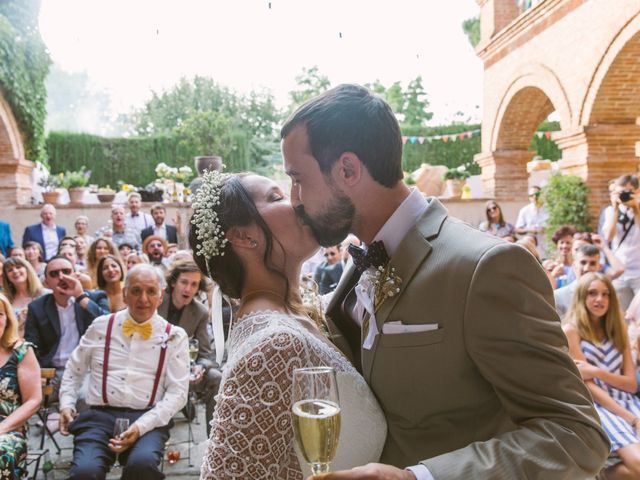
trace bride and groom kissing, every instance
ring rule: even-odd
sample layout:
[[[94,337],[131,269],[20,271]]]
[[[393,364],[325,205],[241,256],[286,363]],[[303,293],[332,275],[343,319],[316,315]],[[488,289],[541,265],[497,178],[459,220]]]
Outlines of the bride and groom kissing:
[[[358,85],[342,85],[308,101],[289,117],[281,132],[285,171],[291,179],[290,197],[272,180],[256,175],[207,173],[195,203],[190,241],[201,269],[209,274],[225,294],[242,301],[228,339],[229,352],[202,470],[202,478],[301,479],[306,476],[294,450],[291,411],[292,372],[295,368],[326,365],[337,371],[343,422],[338,453],[326,480],[355,479],[561,479],[595,477],[610,450],[588,393],[571,358],[552,303],[552,292],[544,272],[526,250],[482,233],[449,216],[439,201],[403,184],[401,131],[389,104]],[[351,232],[369,247],[356,262],[350,262],[326,309],[326,324],[320,325],[299,298],[300,265],[320,246],[338,244]]]

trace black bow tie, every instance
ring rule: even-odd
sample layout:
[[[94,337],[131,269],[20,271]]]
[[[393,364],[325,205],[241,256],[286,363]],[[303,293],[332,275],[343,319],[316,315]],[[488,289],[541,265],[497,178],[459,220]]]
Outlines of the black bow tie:
[[[348,251],[352,258],[357,271],[361,273],[370,267],[376,267],[385,266],[389,259],[389,258],[383,243],[380,241],[375,241],[365,249],[352,244],[348,245]]]

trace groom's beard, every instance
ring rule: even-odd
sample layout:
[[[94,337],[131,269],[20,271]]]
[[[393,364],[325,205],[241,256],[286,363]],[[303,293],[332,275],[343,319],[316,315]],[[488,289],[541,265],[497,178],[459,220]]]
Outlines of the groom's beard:
[[[355,214],[355,207],[349,198],[343,195],[334,196],[327,209],[312,219],[306,212],[303,205],[299,205],[295,207],[296,213],[311,230],[318,243],[324,247],[328,247],[340,244],[350,232],[353,218]]]

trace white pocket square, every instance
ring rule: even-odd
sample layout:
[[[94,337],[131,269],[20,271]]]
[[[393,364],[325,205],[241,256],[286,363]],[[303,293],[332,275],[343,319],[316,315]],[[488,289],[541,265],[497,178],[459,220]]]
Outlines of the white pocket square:
[[[394,321],[392,322],[387,322],[383,324],[382,331],[383,334],[391,334],[414,333],[429,331],[438,329],[438,323],[426,324],[404,324],[400,321]]]

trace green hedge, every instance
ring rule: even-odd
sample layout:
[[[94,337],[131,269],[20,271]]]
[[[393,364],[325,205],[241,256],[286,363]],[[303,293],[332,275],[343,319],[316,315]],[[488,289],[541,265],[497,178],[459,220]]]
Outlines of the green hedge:
[[[55,173],[68,170],[76,170],[83,166],[92,171],[90,183],[115,187],[119,180],[138,186],[143,186],[155,180],[155,166],[161,162],[176,167],[187,165],[193,169],[193,157],[201,153],[188,151],[177,139],[169,136],[125,138],[107,138],[86,134],[63,132],[51,132],[46,141],[50,170]],[[248,140],[244,134],[239,132],[232,134],[234,144],[232,156],[224,160],[228,170],[233,172],[250,169]]]

